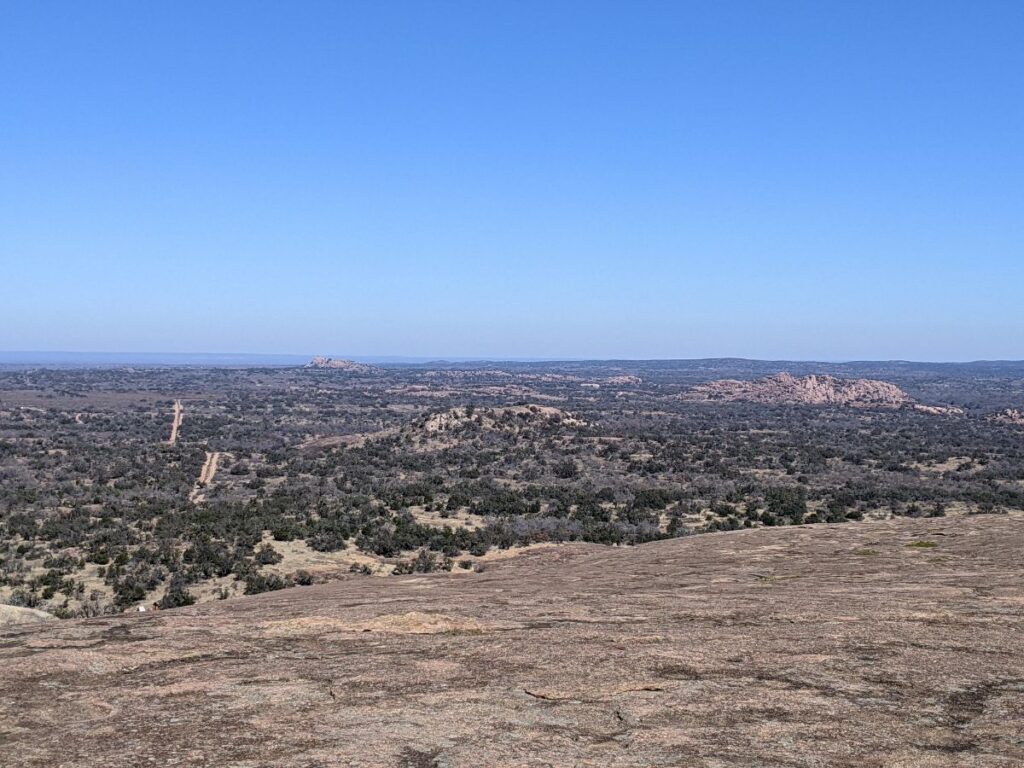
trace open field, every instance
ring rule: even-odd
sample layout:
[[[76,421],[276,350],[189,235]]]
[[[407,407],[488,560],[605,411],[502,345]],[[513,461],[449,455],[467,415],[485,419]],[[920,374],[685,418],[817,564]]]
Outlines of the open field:
[[[330,584],[151,614],[96,618],[9,629],[0,638],[0,739],[10,768],[129,765],[276,767],[662,766],[1008,768],[1024,765],[1024,520],[1017,514],[757,529],[615,548],[579,543],[543,549],[492,565],[484,573],[414,575],[384,579],[348,577]]]

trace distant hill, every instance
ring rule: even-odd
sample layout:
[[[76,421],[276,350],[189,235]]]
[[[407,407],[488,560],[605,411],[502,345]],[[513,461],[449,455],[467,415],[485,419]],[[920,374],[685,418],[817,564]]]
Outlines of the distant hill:
[[[380,372],[380,369],[373,366],[345,359],[338,359],[320,356],[316,356],[303,367],[314,369],[324,369],[339,370],[354,373],[366,374]]]
[[[895,385],[882,381],[867,379],[841,379],[830,376],[811,375],[802,377],[795,377],[788,373],[782,373],[751,381],[724,379],[696,386],[685,396],[689,399],[712,401],[740,401],[774,405],[836,405],[864,408],[896,408],[913,405],[914,401],[908,394]]]

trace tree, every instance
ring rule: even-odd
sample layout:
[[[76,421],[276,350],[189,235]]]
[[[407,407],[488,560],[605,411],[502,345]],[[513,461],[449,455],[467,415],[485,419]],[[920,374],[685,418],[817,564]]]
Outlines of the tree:
[[[195,597],[188,591],[186,583],[183,577],[179,575],[175,575],[172,579],[170,584],[164,595],[158,602],[158,606],[163,609],[167,609],[181,607],[191,605],[195,603]]]
[[[791,525],[801,524],[807,512],[806,491],[802,486],[790,486],[788,487],[779,487],[770,489],[766,495],[768,506],[768,513],[776,519],[784,517],[789,519]]]

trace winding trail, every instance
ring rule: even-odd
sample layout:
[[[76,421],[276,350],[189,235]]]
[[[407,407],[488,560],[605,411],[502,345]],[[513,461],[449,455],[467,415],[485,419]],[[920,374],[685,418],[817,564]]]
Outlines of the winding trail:
[[[173,408],[173,418],[170,437],[167,443],[172,446],[176,444],[179,429],[183,420],[183,408],[180,400],[175,400]]]

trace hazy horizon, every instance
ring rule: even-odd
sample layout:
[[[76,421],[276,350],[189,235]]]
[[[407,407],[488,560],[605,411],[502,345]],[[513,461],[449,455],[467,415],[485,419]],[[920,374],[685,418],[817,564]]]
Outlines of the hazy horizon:
[[[719,356],[679,358],[637,357],[546,357],[532,356],[514,357],[495,355],[475,356],[453,355],[352,355],[341,353],[326,353],[192,352],[130,351],[122,352],[93,350],[85,351],[63,350],[0,350],[0,365],[32,364],[113,365],[200,365],[223,366],[254,364],[289,366],[306,364],[315,356],[320,356],[371,364],[420,365],[430,363],[538,363],[621,362],[625,363],[690,362],[739,360],[762,363],[843,365],[889,363],[893,364],[950,365],[1005,363],[1024,363],[1024,358],[985,359],[981,358],[947,359],[860,358],[856,359],[764,358],[723,355]]]

